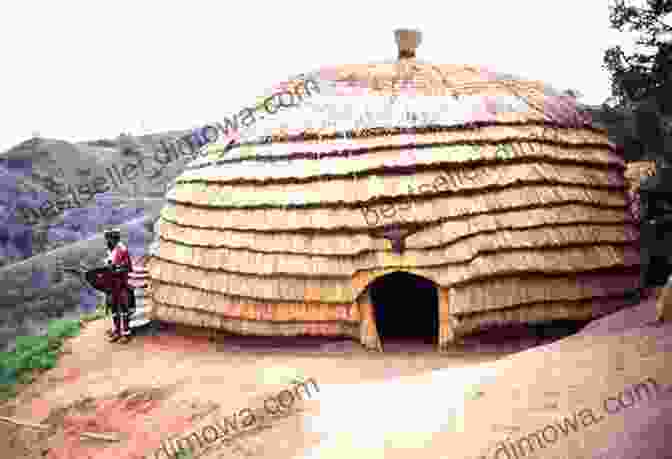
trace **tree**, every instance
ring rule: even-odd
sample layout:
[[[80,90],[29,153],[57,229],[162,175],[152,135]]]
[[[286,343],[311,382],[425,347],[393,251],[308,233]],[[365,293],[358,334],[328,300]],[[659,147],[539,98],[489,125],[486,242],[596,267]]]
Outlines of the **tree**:
[[[640,48],[627,57],[620,46],[611,47],[604,52],[604,67],[611,73],[612,95],[603,105],[604,110],[617,109],[629,112],[634,124],[635,138],[627,147],[640,150],[636,156],[650,155],[659,160],[666,156],[670,158],[669,138],[672,134],[667,118],[672,116],[672,42],[669,37],[672,32],[672,25],[668,24],[669,16],[672,11],[672,0],[646,0],[644,8],[625,4],[626,0],[614,0],[614,4],[610,6],[610,25],[621,33],[627,27],[628,32],[636,32],[640,35],[634,43]]]
[[[654,95],[662,96],[665,89],[671,92],[672,72],[672,43],[666,35],[672,33],[672,26],[667,24],[667,15],[672,12],[672,0],[646,0],[647,8],[642,8],[626,5],[624,0],[614,0],[614,5],[610,7],[610,25],[621,33],[627,25],[628,31],[640,33],[635,45],[643,48],[627,57],[621,47],[617,46],[607,49],[604,55],[604,66],[612,75],[612,93],[619,105],[640,101]],[[672,102],[661,100],[663,114],[672,114]]]

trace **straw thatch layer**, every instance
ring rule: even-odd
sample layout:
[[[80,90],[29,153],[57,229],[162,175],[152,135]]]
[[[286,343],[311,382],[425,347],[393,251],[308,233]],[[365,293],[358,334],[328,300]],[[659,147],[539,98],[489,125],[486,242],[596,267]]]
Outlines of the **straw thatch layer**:
[[[410,166],[417,168],[444,166],[461,167],[475,163],[498,164],[505,162],[526,160],[531,161],[551,161],[598,166],[608,166],[616,170],[622,171],[624,167],[623,161],[617,154],[603,146],[580,145],[569,148],[555,144],[536,142],[500,142],[495,144],[469,144],[437,145],[402,147],[388,147],[372,152],[368,150],[361,150],[359,146],[351,143],[350,147],[357,150],[351,152],[346,161],[342,161],[343,154],[328,156],[316,152],[300,153],[291,150],[289,154],[299,156],[292,159],[290,164],[274,157],[261,155],[258,151],[254,156],[242,163],[228,163],[225,169],[211,167],[188,171],[177,179],[177,184],[205,181],[213,183],[253,183],[260,184],[270,181],[314,181],[327,176],[345,176],[360,175],[367,171]]]
[[[571,224],[580,225],[590,223],[598,225],[618,224],[630,228],[629,216],[620,209],[608,209],[574,204],[562,205],[551,205],[541,208],[529,208],[522,210],[468,216],[462,219],[447,221],[441,224],[413,234],[406,239],[406,246],[410,248],[429,248],[453,242],[460,238],[470,235],[507,229],[517,229],[537,227],[549,225],[562,225]]]
[[[551,122],[560,126],[581,127],[590,126],[590,117],[578,110],[574,100],[557,94],[542,94],[537,91],[539,97],[521,94],[519,90],[501,82],[481,86],[487,93],[479,94],[466,93],[460,96],[455,92],[449,97],[418,97],[419,93],[391,97],[394,91],[384,94],[362,88],[355,104],[347,99],[347,86],[339,83],[331,84],[324,82],[320,96],[310,98],[291,110],[275,116],[262,116],[249,128],[242,130],[241,136],[244,140],[272,136],[273,141],[282,141],[298,137],[328,135],[337,129],[364,133],[373,128],[386,127],[394,133],[394,128],[407,127],[419,128],[426,126],[467,126],[476,122],[523,123]],[[331,96],[344,96],[331,107],[331,116],[323,116],[320,102],[335,102]],[[405,110],[415,113],[415,117],[399,117],[399,110]],[[396,112],[397,116],[387,117],[387,109]],[[381,107],[380,100],[387,101],[386,107]]]
[[[580,272],[570,278],[566,276],[556,277],[529,275],[489,279],[475,284],[468,284],[451,288],[449,301],[451,314],[462,314],[494,309],[504,309],[528,303],[549,301],[589,299],[622,294],[629,289],[637,288],[639,280],[638,271],[610,271]],[[154,301],[170,306],[199,310],[219,315],[225,318],[237,318],[286,322],[293,321],[361,321],[358,310],[352,303],[340,304],[262,302],[205,291],[177,285],[159,284],[154,289],[152,295]]]
[[[552,157],[569,161],[600,163],[607,161],[615,166],[625,166],[625,160],[603,134],[589,129],[571,129],[541,125],[494,125],[474,128],[446,128],[437,132],[398,133],[389,135],[344,138],[335,134],[333,139],[310,140],[243,145],[227,150],[227,146],[222,144],[212,144],[206,147],[209,156],[191,162],[184,173],[177,179],[176,183],[213,178],[254,180],[265,177],[282,178],[302,177],[306,175],[301,163],[287,163],[288,158],[307,158],[325,161],[322,174],[354,172],[365,169],[366,163],[340,164],[339,159],[359,159],[371,161],[373,165],[383,165],[383,161],[372,159],[379,155],[389,162],[395,158],[380,149],[413,149],[419,146],[440,144],[447,148],[443,150],[423,152],[424,148],[419,148],[415,154],[424,165],[438,160],[457,163],[475,161],[473,156],[456,154],[463,144],[474,144],[483,150],[484,159],[495,159],[493,145],[511,143],[514,147],[514,158],[524,152],[544,158]],[[276,167],[272,171],[267,165],[267,159],[285,159],[275,162]],[[581,158],[577,157],[575,148],[586,149]],[[551,148],[554,144],[568,147],[565,151]],[[227,164],[227,168],[207,167],[216,164]],[[446,158],[446,151],[456,152]],[[544,145],[544,148],[536,148],[538,144]]]
[[[585,128],[597,133],[594,128],[573,124],[564,120],[551,121],[528,110],[530,105],[526,105],[528,111],[523,112],[517,111],[490,113],[478,113],[478,108],[471,113],[458,115],[457,119],[444,120],[438,119],[421,126],[417,121],[402,127],[385,125],[389,124],[376,119],[365,121],[352,118],[340,121],[340,126],[319,126],[311,123],[309,115],[307,119],[294,118],[289,126],[274,127],[270,126],[259,126],[265,123],[257,123],[254,133],[241,136],[243,147],[237,157],[249,157],[249,150],[245,147],[250,144],[254,145],[270,141],[280,143],[285,142],[308,141],[329,141],[341,138],[351,138],[355,139],[364,138],[374,135],[401,135],[410,133],[441,132],[447,129],[456,128],[469,128],[475,125],[489,125],[495,123],[499,125],[513,125],[554,123],[557,128]],[[478,96],[474,102],[478,104],[489,103],[485,97]],[[221,154],[217,156],[208,159],[220,158]]]
[[[292,159],[291,168],[278,160],[264,160],[260,157],[238,165],[228,164],[234,170],[224,171],[214,168],[207,168],[190,172],[189,176],[183,175],[177,183],[182,184],[199,182],[238,184],[244,183],[263,184],[268,182],[285,183],[289,181],[305,183],[328,177],[344,177],[363,176],[365,172],[411,167],[415,170],[431,167],[440,167],[447,169],[478,164],[496,164],[525,161],[550,161],[604,168],[608,167],[612,170],[622,172],[623,168],[622,160],[614,153],[604,148],[585,146],[569,149],[541,143],[524,143],[518,144],[435,146],[422,148],[390,149],[377,151],[376,155],[364,154],[354,154],[346,161],[334,157],[301,159]],[[244,178],[234,175],[236,172],[257,174]]]
[[[334,304],[297,302],[293,303],[272,301],[259,301],[181,286],[161,283],[154,286],[152,296],[154,301],[170,306],[199,310],[219,315],[226,318],[238,318],[252,320],[263,320],[287,322],[294,321],[310,321],[314,322],[329,321],[360,321],[359,311],[352,303]]]
[[[347,322],[292,322],[258,321],[226,318],[203,311],[193,310],[157,303],[155,307],[156,316],[167,321],[199,327],[205,327],[242,335],[275,336],[298,336],[302,335],[325,336],[341,336],[362,339],[368,337],[372,339],[368,347],[380,349],[380,341],[377,337],[375,323],[371,320],[359,323]],[[533,303],[503,310],[489,311],[457,316],[450,314],[447,319],[450,330],[450,341],[472,333],[484,330],[491,327],[554,320],[586,320],[598,317],[623,307],[624,297],[616,296],[579,301],[561,301],[550,303]],[[371,326],[372,330],[362,332],[361,326]]]
[[[415,59],[406,59],[391,63],[378,63],[374,66],[369,64],[348,64],[333,69],[334,74],[329,76],[339,82],[350,82],[357,86],[371,88],[372,92],[399,94],[410,86],[419,95],[427,96],[480,94],[493,92],[513,85],[518,90],[530,97],[541,98],[546,87],[543,83],[537,81],[491,78],[492,73],[479,66],[431,64],[420,62]]]
[[[556,274],[612,267],[639,265],[639,250],[634,246],[611,244],[545,249],[524,249],[483,254],[467,264],[462,263],[428,267],[409,267],[379,269],[357,272],[354,277],[328,278],[272,277],[205,270],[188,266],[174,264],[158,258],[153,259],[148,269],[155,284],[167,283],[192,287],[232,295],[269,300],[309,301],[336,303],[349,303],[376,277],[397,270],[409,271],[432,280],[439,285],[448,286],[489,276],[533,272]]]
[[[562,300],[573,300],[622,295],[627,289],[636,289],[639,285],[639,274],[638,270],[628,272],[621,269],[610,272],[582,272],[571,276],[553,277],[533,275],[525,275],[518,277],[492,278],[476,283],[464,284],[450,289],[450,305],[451,313],[458,314],[480,312],[488,310],[503,309],[528,303],[537,303]]]
[[[359,294],[367,285],[378,277],[396,271],[407,271],[427,278],[442,286],[455,286],[461,283],[479,280],[491,276],[518,275],[524,273],[541,273],[551,275],[592,270],[596,269],[640,266],[639,252],[638,247],[627,245],[606,245],[583,246],[559,249],[520,250],[483,255],[468,265],[448,265],[444,267],[420,268],[411,269],[405,268],[390,268],[358,272],[353,279],[353,289]]]
[[[276,336],[298,336],[302,335],[323,336],[343,336],[360,338],[359,323],[343,322],[278,322],[237,319],[231,319],[204,311],[187,309],[154,302],[153,317],[166,321],[200,327],[204,327],[222,330],[241,335]]]
[[[502,250],[541,247],[560,247],[572,244],[607,243],[624,243],[638,240],[639,232],[635,226],[619,223],[610,225],[547,226],[528,229],[504,230],[468,235],[453,235],[454,242],[436,248],[423,250],[407,249],[401,255],[387,251],[368,252],[352,256],[328,256],[308,254],[264,253],[242,249],[197,247],[166,241],[162,242],[155,256],[162,260],[210,270],[218,270],[255,275],[322,276],[351,277],[356,271],[394,266],[419,267],[472,261],[482,254]]]
[[[610,170],[604,168],[596,169],[583,166],[541,163],[507,164],[422,172],[400,175],[374,175],[358,178],[346,176],[318,183],[312,182],[293,184],[266,185],[261,189],[254,185],[228,185],[197,183],[182,184],[169,192],[166,199],[179,203],[215,207],[300,206],[322,204],[355,203],[366,202],[385,197],[407,201],[420,195],[424,198],[446,192],[463,192],[495,187],[499,188],[522,184],[546,183],[551,184],[585,185],[595,187],[611,187],[622,190],[624,183],[622,171]]]
[[[352,64],[337,66],[320,72],[320,75],[337,82],[349,83],[354,86],[369,88],[372,93],[387,94],[399,94],[407,92],[410,87],[415,95],[430,96],[445,95],[462,96],[470,94],[494,94],[504,89],[506,94],[515,93],[537,108],[536,112],[542,117],[550,117],[545,113],[549,110],[544,103],[548,95],[555,95],[550,87],[542,82],[525,79],[508,74],[496,73],[482,66],[450,64],[437,64],[419,61],[414,58],[396,61],[372,64]]]
[[[390,249],[389,241],[372,237],[369,233],[350,234],[345,239],[342,234],[319,233],[313,234],[286,234],[209,229],[178,225],[164,219],[159,225],[162,240],[196,246],[205,246],[215,248],[245,249],[262,252],[295,253],[308,253],[316,255],[337,255],[352,256],[364,252]],[[597,224],[628,223],[627,216],[621,208],[602,208],[577,204],[559,205],[489,214],[471,215],[422,229],[406,238],[406,247],[410,249],[432,248],[446,244],[468,235],[510,228],[517,229],[544,225],[573,223],[580,224],[592,223]]]
[[[586,320],[599,317],[605,313],[614,311],[623,308],[627,301],[621,296],[616,296],[582,301],[564,301],[527,304],[519,307],[500,310],[493,310],[454,317],[452,324],[454,336],[457,339],[472,333],[485,330],[492,327],[557,320]]]
[[[430,200],[417,197],[408,204],[398,205],[400,211],[396,221],[419,222],[444,221],[451,218],[526,207],[543,206],[554,204],[583,203],[599,204],[604,207],[626,207],[625,194],[601,189],[592,189],[579,186],[543,185],[525,185],[513,188],[489,190],[489,192],[465,196],[440,196]],[[389,206],[383,205],[361,208],[349,208],[261,209],[239,210],[194,207],[177,204],[169,204],[161,210],[161,218],[185,226],[207,228],[270,231],[297,231],[307,229],[318,230],[348,228],[366,229],[368,226],[364,217],[366,212],[372,209],[378,211]],[[382,218],[376,225],[383,227],[386,222]]]

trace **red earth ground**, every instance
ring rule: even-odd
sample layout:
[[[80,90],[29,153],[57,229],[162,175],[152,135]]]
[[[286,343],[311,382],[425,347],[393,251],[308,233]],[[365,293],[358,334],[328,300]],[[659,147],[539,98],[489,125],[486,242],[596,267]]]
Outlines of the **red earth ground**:
[[[521,335],[492,342],[482,336],[439,355],[426,345],[399,342],[388,345],[385,353],[369,353],[352,341],[226,337],[213,341],[168,327],[154,335],[136,336],[129,345],[105,342],[106,319],[89,323],[79,336],[67,341],[57,367],[41,374],[12,401],[0,406],[0,416],[54,426],[47,432],[0,422],[0,450],[2,459],[124,459],[152,457],[163,439],[188,433],[247,407],[261,410],[263,399],[286,388],[294,377],[315,378],[320,394],[297,404],[283,417],[269,420],[263,430],[246,434],[228,444],[216,443],[195,453],[195,457],[321,458],[458,458],[495,457],[497,442],[508,438],[509,443],[587,407],[603,419],[533,452],[537,458],[672,458],[672,443],[665,444],[664,430],[671,434],[672,394],[664,392],[655,401],[643,401],[616,414],[603,415],[601,402],[650,377],[665,388],[672,384],[672,325],[649,325],[656,312],[652,297],[636,306],[593,322],[577,334],[542,345],[533,337]],[[79,438],[80,431],[117,435],[119,442]],[[475,399],[467,394],[479,391]],[[508,457],[500,451],[498,458]]]

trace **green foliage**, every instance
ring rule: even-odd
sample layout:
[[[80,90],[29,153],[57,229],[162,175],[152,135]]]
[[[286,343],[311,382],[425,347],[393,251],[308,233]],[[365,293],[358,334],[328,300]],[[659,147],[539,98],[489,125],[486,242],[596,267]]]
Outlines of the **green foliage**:
[[[17,373],[15,369],[9,365],[9,362],[5,360],[2,360],[2,356],[0,354],[0,391],[2,391],[2,387],[7,386],[11,386],[16,382],[17,378]]]
[[[641,8],[626,4],[626,0],[615,0],[610,7],[610,20],[612,28],[622,32],[627,27],[628,32],[637,32],[639,36],[635,43],[643,48],[627,57],[620,46],[611,47],[605,51],[603,59],[605,68],[612,74],[612,94],[620,106],[650,98],[670,93],[670,82],[672,78],[672,44],[664,35],[672,31],[672,27],[663,22],[663,17],[672,12],[672,0],[647,0],[645,8]],[[661,112],[672,115],[672,109],[668,96],[667,104]],[[660,96],[660,104],[667,102]]]
[[[80,325],[78,321],[69,320],[65,319],[58,319],[53,321],[49,324],[47,333],[47,337],[54,338],[63,338],[76,336],[79,332],[80,328]]]
[[[6,400],[8,400],[14,398],[17,394],[15,387],[13,384],[0,384],[0,402]]]
[[[627,56],[619,45],[605,50],[603,59],[604,67],[611,74],[612,96],[608,102],[615,102],[614,107],[632,113],[634,136],[628,136],[623,143],[625,147],[637,160],[645,156],[670,160],[668,142],[672,141],[672,131],[664,118],[672,115],[672,42],[669,38],[672,27],[664,22],[665,17],[672,14],[672,0],[647,0],[643,7],[626,4],[626,0],[615,0],[610,7],[610,20],[612,28],[620,31],[637,32],[636,51]],[[611,108],[606,102],[602,108],[607,109]]]
[[[0,352],[0,400],[8,399],[16,396],[16,384],[26,384],[33,381],[32,370],[47,370],[55,367],[60,349],[65,338],[75,336],[80,332],[80,322],[75,320],[57,319],[49,323],[46,336],[17,336],[14,352]]]

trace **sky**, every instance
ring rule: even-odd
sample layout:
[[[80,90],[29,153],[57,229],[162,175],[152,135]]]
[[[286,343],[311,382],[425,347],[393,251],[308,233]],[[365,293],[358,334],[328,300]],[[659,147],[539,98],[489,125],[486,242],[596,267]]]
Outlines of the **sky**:
[[[577,89],[583,94],[582,103],[601,104],[610,94],[609,74],[601,68],[604,49],[619,44],[627,51],[632,48],[633,36],[609,28],[608,0],[545,2],[522,0],[506,2],[444,2],[417,0],[411,3],[389,1],[384,12],[381,2],[352,1],[324,2],[297,0],[288,3],[251,0],[235,3],[193,0],[189,2],[128,1],[100,2],[27,0],[8,3],[0,17],[0,121],[0,152],[35,135],[74,142],[117,137],[122,131],[137,135],[193,128],[219,121],[249,106],[279,82],[292,75],[332,65],[377,62],[397,58],[393,30],[399,28],[420,29],[423,35],[417,58],[438,63],[485,65],[495,70],[545,82],[558,89]]]

